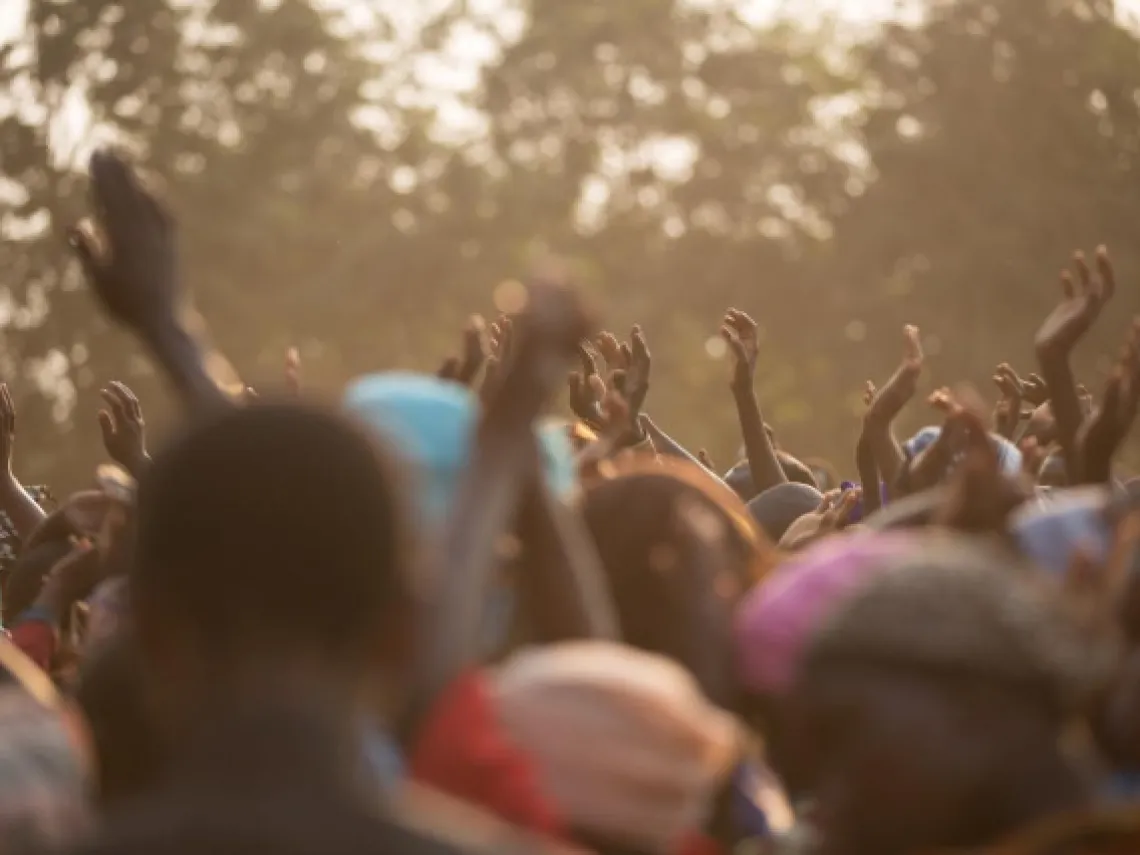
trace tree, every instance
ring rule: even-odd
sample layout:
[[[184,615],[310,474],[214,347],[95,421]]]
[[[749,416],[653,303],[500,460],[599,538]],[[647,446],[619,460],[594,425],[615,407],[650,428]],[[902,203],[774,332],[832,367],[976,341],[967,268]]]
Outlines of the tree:
[[[1097,329],[1095,342],[1082,353],[1081,372],[1091,388],[1098,385],[1097,358],[1116,351],[1129,316],[1140,310],[1140,293],[1127,285],[1140,268],[1133,226],[1140,214],[1140,89],[1140,46],[1135,33],[1120,23],[1112,2],[934,0],[920,27],[889,26],[855,58],[867,92],[858,131],[872,167],[870,177],[835,219],[836,239],[815,277],[821,283],[844,282],[843,311],[866,322],[873,336],[893,338],[904,322],[919,323],[933,345],[933,373],[938,384],[970,376],[989,392],[988,376],[999,360],[1031,366],[1033,331],[1057,299],[1057,274],[1072,250],[1109,244],[1123,283],[1114,312]],[[853,389],[861,378],[851,372],[846,379]],[[853,343],[846,364],[858,364]]]

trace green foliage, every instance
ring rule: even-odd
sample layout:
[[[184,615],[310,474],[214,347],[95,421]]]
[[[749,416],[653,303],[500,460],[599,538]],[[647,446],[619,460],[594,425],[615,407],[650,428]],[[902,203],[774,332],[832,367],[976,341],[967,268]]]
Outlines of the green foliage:
[[[501,3],[442,2],[419,35],[409,36],[403,4],[355,3],[353,15],[306,0],[226,0],[62,3],[30,0],[29,28],[0,64],[13,98],[0,102],[1,267],[9,298],[0,300],[0,371],[18,394],[21,476],[67,488],[85,480],[100,452],[94,423],[98,386],[115,377],[135,387],[155,425],[175,415],[133,344],[105,326],[68,265],[59,235],[85,204],[76,166],[97,140],[129,145],[179,217],[188,282],[217,339],[252,385],[275,386],[286,347],[301,346],[307,385],[333,394],[353,374],[399,365],[430,370],[458,346],[458,328],[469,311],[491,313],[494,284],[523,272],[535,253],[553,250],[571,259],[617,332],[641,322],[656,360],[649,410],[666,430],[728,464],[739,443],[724,364],[705,353],[723,310],[732,304],[753,314],[765,332],[760,383],[767,414],[792,452],[827,455],[849,472],[858,390],[866,377],[883,378],[898,360],[902,323],[919,323],[932,346],[932,374],[940,384],[968,376],[983,384],[997,361],[1029,365],[1031,333],[1053,300],[1056,270],[1072,248],[1108,242],[1122,270],[1120,305],[1082,357],[1082,376],[1096,384],[1095,356],[1112,351],[1140,297],[1126,283],[1140,261],[1131,239],[1139,148],[1137,39],[1114,20],[1110,2],[932,0],[921,27],[890,26],[849,50],[831,28],[746,25],[730,0],[505,0]],[[434,56],[476,33],[492,57],[475,79],[445,92],[423,72]]]

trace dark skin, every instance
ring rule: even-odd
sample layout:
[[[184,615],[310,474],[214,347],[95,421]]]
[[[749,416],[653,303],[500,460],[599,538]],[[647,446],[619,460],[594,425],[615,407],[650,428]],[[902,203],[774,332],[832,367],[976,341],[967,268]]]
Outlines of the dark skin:
[[[145,423],[140,403],[132,391],[123,383],[114,380],[100,392],[107,406],[97,414],[105,448],[112,459],[137,479],[151,459],[146,451],[145,434]]]
[[[871,441],[867,434],[867,423],[864,419],[856,446],[855,459],[860,482],[863,486],[864,519],[880,509],[882,505],[881,477]],[[874,401],[877,391],[872,381],[867,381],[863,399],[868,409]]]
[[[568,375],[569,397],[569,406],[576,417],[595,430],[601,429],[605,420],[602,407],[606,392],[605,384],[599,374],[597,362],[594,355],[585,342],[580,342],[577,347],[577,354],[580,364],[580,370],[572,372]]]
[[[1133,327],[1106,384],[1101,405],[1084,422],[1078,432],[1076,443],[1079,454],[1081,483],[1108,483],[1111,479],[1112,462],[1117,450],[1128,434],[1135,420],[1140,399],[1140,319],[1133,321]]]
[[[131,331],[148,349],[164,370],[185,405],[193,409],[231,405],[228,397],[209,374],[201,345],[182,321],[183,294],[180,281],[175,222],[154,195],[147,191],[127,163],[112,152],[98,151],[91,158],[89,169],[93,221],[86,221],[68,231],[68,241],[80,263],[90,287],[108,315]]]
[[[998,388],[1001,396],[994,414],[994,431],[999,435],[1012,440],[1016,437],[1021,420],[1022,402],[1025,394],[1023,384],[1009,365],[1004,363],[998,366],[992,380]]]
[[[863,435],[869,445],[882,481],[890,485],[896,482],[905,460],[903,453],[893,434],[893,422],[915,395],[924,360],[918,327],[908,326],[904,328],[904,355],[899,367],[883,386],[875,390],[864,418]]]
[[[859,489],[844,491],[836,489],[824,495],[819,506],[812,514],[806,515],[810,520],[811,524],[808,530],[795,533],[790,532],[781,540],[779,545],[782,550],[795,551],[803,549],[831,535],[839,532],[851,525],[851,517],[857,504],[863,496],[863,491]],[[805,518],[801,518],[795,525],[797,529]]]
[[[621,342],[611,333],[603,331],[595,338],[594,343],[606,363],[608,379],[604,386],[620,393],[624,399],[627,424],[621,443],[623,447],[638,445],[646,440],[645,417],[642,411],[650,386],[652,359],[644,333],[640,326],[635,325],[631,331],[629,343]]]
[[[965,445],[964,458],[951,477],[943,506],[936,515],[936,523],[951,529],[976,534],[1005,533],[1010,514],[1027,499],[1028,493],[1024,486],[1005,477],[1001,471],[997,452],[987,434],[984,425],[976,414],[964,411],[957,417],[965,423],[963,434]]]
[[[1116,291],[1115,274],[1106,249],[1102,246],[1097,249],[1095,259],[1096,273],[1095,277],[1082,252],[1073,257],[1073,272],[1063,271],[1061,275],[1062,299],[1037,332],[1035,346],[1040,369],[1048,387],[1051,406],[1056,425],[1056,439],[1060,445],[1070,483],[1080,483],[1081,479],[1077,434],[1083,418],[1081,405],[1071,366],[1072,352],[1089,331]]]
[[[941,431],[936,440],[911,460],[905,472],[906,491],[912,493],[928,489],[941,483],[956,455],[969,447],[971,440],[970,433],[980,431],[984,437],[986,432],[979,415],[964,408],[954,397],[947,388],[934,391],[928,398],[928,403],[946,418]]]
[[[46,517],[44,511],[27,493],[15,475],[12,468],[12,457],[16,426],[16,417],[14,404],[9,390],[6,384],[0,384],[0,457],[3,463],[3,476],[0,480],[0,509],[7,513],[18,537],[22,540],[28,539],[36,528],[40,526]]]
[[[754,389],[755,375],[759,354],[758,326],[745,312],[730,308],[723,319],[719,334],[728,344],[734,358],[734,365],[731,386],[739,420],[752,479],[757,494],[788,481],[787,476],[779,462],[773,442],[766,428],[760,404]]]
[[[486,324],[480,315],[474,315],[468,320],[463,333],[463,348],[461,358],[449,357],[437,373],[440,378],[449,380],[472,388],[487,358],[485,339]]]

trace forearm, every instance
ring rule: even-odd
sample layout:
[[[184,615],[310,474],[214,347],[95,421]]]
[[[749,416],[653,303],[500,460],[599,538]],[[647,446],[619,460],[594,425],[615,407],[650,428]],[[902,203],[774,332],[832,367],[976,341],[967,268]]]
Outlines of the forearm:
[[[891,422],[881,422],[877,420],[865,421],[863,437],[868,446],[882,481],[889,485],[895,484],[906,463],[905,455],[894,436]]]
[[[769,436],[765,428],[763,416],[758,399],[752,388],[734,388],[733,392],[752,479],[757,494],[788,481],[787,477],[780,464]]]
[[[1063,454],[1067,476],[1070,484],[1081,483],[1080,461],[1076,446],[1076,437],[1082,420],[1081,407],[1067,353],[1057,353],[1047,350],[1038,350],[1039,365],[1049,392],[1051,409],[1054,418],[1056,437]]]
[[[207,369],[205,356],[199,344],[185,328],[175,322],[159,325],[144,336],[145,343],[157,362],[161,365],[182,401],[190,409],[203,409],[230,404],[230,399],[211,377]]]
[[[879,470],[872,447],[865,434],[860,435],[856,448],[856,465],[862,487],[863,517],[865,519],[881,507],[882,501]]]

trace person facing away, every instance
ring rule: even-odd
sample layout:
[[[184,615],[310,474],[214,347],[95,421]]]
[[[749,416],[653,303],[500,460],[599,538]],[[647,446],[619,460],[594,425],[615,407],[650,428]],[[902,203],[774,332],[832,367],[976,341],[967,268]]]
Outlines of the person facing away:
[[[379,797],[378,779],[397,773],[367,759],[382,754],[387,739],[381,713],[397,704],[414,645],[418,599],[409,573],[400,479],[392,460],[370,436],[339,415],[299,403],[260,402],[211,414],[195,422],[156,456],[139,484],[137,526],[131,575],[131,614],[148,708],[166,763],[162,778],[111,811],[96,839],[77,851],[90,855],[98,853],[444,853],[476,850],[422,821],[404,823]]]

